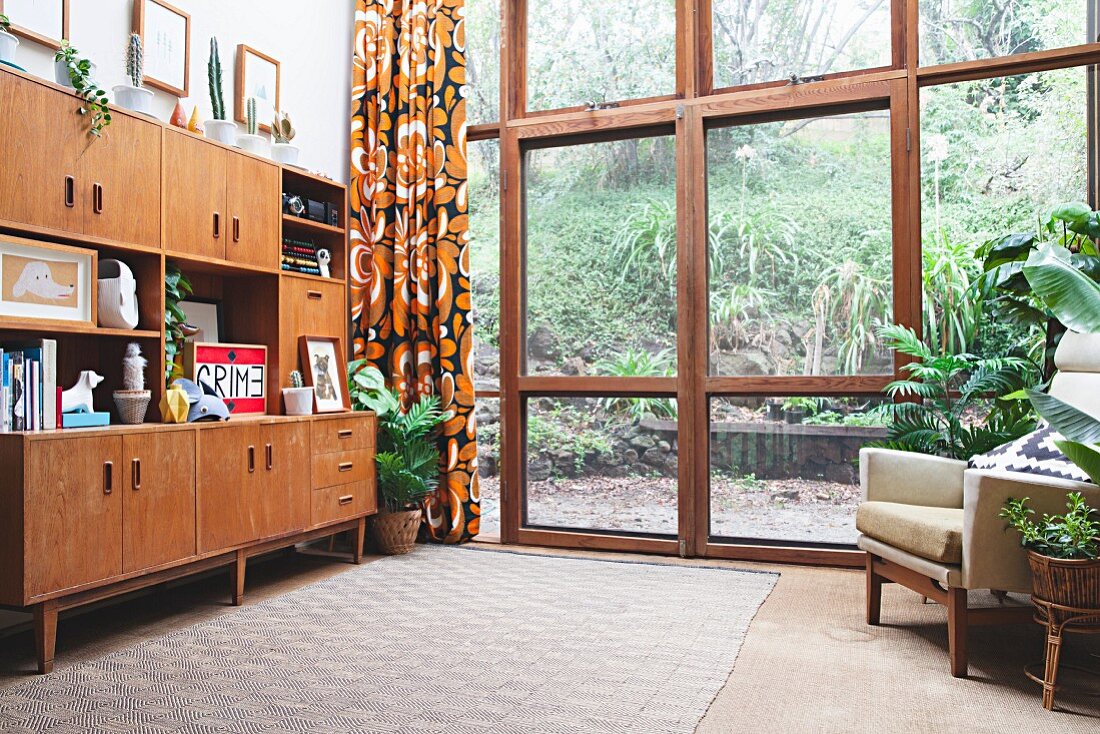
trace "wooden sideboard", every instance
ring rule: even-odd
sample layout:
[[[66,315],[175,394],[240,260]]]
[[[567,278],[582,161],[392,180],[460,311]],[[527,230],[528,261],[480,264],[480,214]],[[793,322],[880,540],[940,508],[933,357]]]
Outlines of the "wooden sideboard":
[[[374,464],[375,418],[366,412],[296,417],[282,415],[281,388],[298,362],[300,335],[339,336],[348,344],[346,189],[342,184],[211,141],[146,116],[112,107],[112,121],[100,139],[90,136],[73,91],[4,66],[0,69],[0,235],[85,247],[129,264],[138,283],[139,325],[132,330],[0,316],[0,343],[47,337],[57,340],[57,382],[70,386],[82,370],[95,370],[107,379],[95,392],[95,410],[115,412],[110,392],[121,387],[121,357],[128,342],[138,342],[149,361],[145,377],[153,396],[144,424],[94,429],[0,434],[0,606],[30,610],[34,614],[39,671],[52,669],[58,611],[213,568],[231,568],[233,603],[242,602],[247,557],[346,531],[354,533],[353,561],[361,559],[365,519],[377,510]],[[227,423],[161,424],[158,405],[165,388],[164,277],[171,262],[193,282],[196,297],[222,302],[221,342],[266,345],[268,360],[266,415],[231,418]],[[333,253],[328,278],[282,270],[282,238],[310,240]],[[341,213],[337,224],[308,221],[281,213],[283,191],[335,204]]]

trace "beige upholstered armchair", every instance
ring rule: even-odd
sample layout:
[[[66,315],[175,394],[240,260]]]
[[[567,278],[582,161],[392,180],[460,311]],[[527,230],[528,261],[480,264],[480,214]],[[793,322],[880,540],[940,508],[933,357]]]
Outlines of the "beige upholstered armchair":
[[[1068,491],[1081,491],[1093,505],[1100,503],[1100,488],[1092,484],[1025,473],[968,469],[967,462],[883,449],[863,449],[860,455],[863,500],[857,512],[858,546],[866,552],[867,624],[879,624],[882,583],[897,582],[947,607],[950,668],[955,677],[967,676],[967,628],[972,625],[1026,622],[1031,618],[1031,606],[1008,603],[972,607],[968,602],[968,591],[991,590],[1004,602],[1002,592],[1031,593],[1028,561],[1015,533],[1005,531],[1005,521],[997,516],[1006,498],[1031,497],[1031,506],[1039,513],[1063,512]],[[1054,358],[1059,370],[1052,383],[1050,393],[1092,415],[1100,416],[1100,334],[1065,334]]]

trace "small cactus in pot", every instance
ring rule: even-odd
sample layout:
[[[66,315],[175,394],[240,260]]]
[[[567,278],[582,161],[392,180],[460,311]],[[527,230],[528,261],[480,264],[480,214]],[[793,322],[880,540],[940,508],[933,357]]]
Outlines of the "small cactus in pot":
[[[257,108],[256,97],[249,97],[246,104],[246,119],[247,133],[251,135],[258,135]]]
[[[207,138],[229,145],[235,145],[237,141],[237,127],[235,122],[227,119],[224,98],[222,78],[222,69],[218,44],[216,37],[211,37],[210,42],[210,50],[208,60],[208,82],[212,119],[206,121],[204,125],[204,133]]]
[[[118,85],[113,88],[116,102],[125,108],[146,114],[151,114],[152,91],[144,88],[144,54],[141,36],[137,33],[131,33],[128,38],[125,57],[125,73],[129,84]]]
[[[144,371],[148,363],[142,355],[140,344],[132,342],[127,345],[122,362],[123,371],[122,376],[123,389],[114,391],[113,396],[122,424],[139,424],[144,422],[147,409],[151,399],[151,392],[145,388]]]
[[[255,97],[249,97],[246,102],[246,127],[247,133],[238,138],[238,143],[244,150],[257,155],[267,155],[269,142],[266,137],[259,134],[259,125],[257,117],[257,101]]]
[[[313,411],[314,393],[313,388],[305,386],[302,372],[295,370],[289,373],[290,387],[282,389],[285,406],[286,415],[311,415]]]

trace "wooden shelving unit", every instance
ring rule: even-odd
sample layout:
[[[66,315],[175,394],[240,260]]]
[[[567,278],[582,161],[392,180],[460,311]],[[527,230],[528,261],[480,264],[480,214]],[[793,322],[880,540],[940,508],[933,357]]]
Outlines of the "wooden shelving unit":
[[[315,233],[344,236],[347,232],[344,228],[338,227],[288,214],[284,214],[282,218],[284,228],[284,232],[288,229],[300,229]]]

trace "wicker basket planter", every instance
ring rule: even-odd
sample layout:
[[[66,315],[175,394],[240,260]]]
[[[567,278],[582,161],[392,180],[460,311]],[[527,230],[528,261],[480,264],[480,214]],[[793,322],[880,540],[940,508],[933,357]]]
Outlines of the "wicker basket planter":
[[[136,425],[144,422],[148,406],[151,400],[151,390],[117,390],[113,392],[113,397],[121,422],[128,425]]]
[[[1069,560],[1053,558],[1028,550],[1028,558],[1032,573],[1034,595],[1040,599],[1060,606],[1078,609],[1100,609],[1100,559],[1089,559]]]
[[[422,509],[391,512],[384,508],[371,520],[371,532],[374,543],[380,553],[387,555],[398,555],[410,553],[415,544],[422,516]]]

